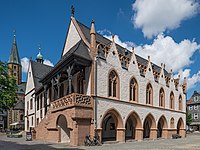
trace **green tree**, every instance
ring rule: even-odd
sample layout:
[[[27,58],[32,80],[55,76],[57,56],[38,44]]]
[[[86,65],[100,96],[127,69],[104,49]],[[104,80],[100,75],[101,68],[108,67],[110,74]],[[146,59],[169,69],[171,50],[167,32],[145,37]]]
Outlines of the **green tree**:
[[[13,76],[9,76],[8,72],[9,70],[7,63],[5,63],[1,61],[0,62],[0,108],[4,110],[8,110],[13,107],[16,102],[17,97],[16,94],[17,87],[15,78]]]
[[[189,112],[188,114],[188,111],[186,111],[186,124],[189,126],[191,124],[192,120],[192,116]]]

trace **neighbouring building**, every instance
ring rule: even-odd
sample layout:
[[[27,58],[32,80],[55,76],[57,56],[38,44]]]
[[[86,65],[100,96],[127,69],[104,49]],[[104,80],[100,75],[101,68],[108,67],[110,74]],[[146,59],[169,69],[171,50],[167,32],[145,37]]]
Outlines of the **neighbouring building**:
[[[27,132],[32,126],[36,139],[67,143],[71,145],[82,145],[86,135],[91,135],[98,134],[101,142],[112,141],[116,141],[123,142],[134,139],[138,141],[147,138],[151,139],[164,138],[171,138],[173,134],[178,134],[185,138],[186,118],[186,80],[184,77],[184,84],[180,83],[180,76],[176,79],[173,78],[172,71],[167,72],[163,63],[159,66],[151,62],[150,57],[146,59],[135,54],[134,49],[130,51],[115,43],[114,35],[112,41],[95,32],[94,21],[92,21],[90,28],[76,20],[73,12],[68,29],[67,35],[59,62],[52,68],[46,66],[37,62],[31,61],[29,66],[25,100],[26,119],[25,124]]]
[[[7,127],[10,128],[17,128],[24,129],[24,110],[25,108],[24,104],[25,100],[25,92],[26,82],[22,82],[22,68],[20,59],[18,51],[16,39],[16,35],[14,35],[14,40],[13,42],[11,51],[10,56],[8,62],[8,67],[12,69],[9,71],[9,75],[11,75],[15,77],[16,78],[17,88],[16,94],[17,94],[17,101],[13,108],[11,109],[7,112]]]
[[[187,101],[187,110],[190,115],[191,113],[192,119],[192,123],[190,125],[190,129],[194,130],[195,131],[200,131],[200,93],[196,91],[195,90],[189,101]]]

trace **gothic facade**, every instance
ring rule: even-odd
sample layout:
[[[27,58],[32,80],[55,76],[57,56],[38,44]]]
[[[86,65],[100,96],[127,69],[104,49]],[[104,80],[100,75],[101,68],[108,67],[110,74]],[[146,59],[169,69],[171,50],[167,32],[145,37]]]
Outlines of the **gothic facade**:
[[[180,78],[174,79],[172,75],[172,71],[167,72],[163,63],[159,66],[152,63],[149,55],[148,59],[143,58],[135,54],[134,49],[130,51],[115,43],[114,37],[110,40],[95,32],[94,22],[93,20],[90,28],[77,21],[72,15],[70,22],[60,61],[52,68],[48,72],[46,67],[41,68],[39,72],[32,67],[32,62],[29,67],[26,91],[26,117],[25,125],[27,132],[32,126],[35,139],[40,139],[58,142],[67,142],[73,145],[82,145],[86,135],[90,134],[91,136],[98,135],[101,142],[112,141],[124,142],[128,140],[142,140],[146,138],[152,139],[163,138],[171,138],[173,134],[178,134],[185,138],[185,126],[186,122],[185,118],[186,108],[186,78],[181,85]],[[39,81],[33,76],[36,72]],[[32,113],[32,118],[27,115]],[[41,85],[35,88],[38,83]]]

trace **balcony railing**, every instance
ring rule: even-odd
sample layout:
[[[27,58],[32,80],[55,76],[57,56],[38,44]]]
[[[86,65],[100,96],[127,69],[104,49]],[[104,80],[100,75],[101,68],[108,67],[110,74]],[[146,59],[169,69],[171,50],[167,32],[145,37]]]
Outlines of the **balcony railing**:
[[[51,107],[52,111],[55,111],[68,108],[71,107],[87,107],[91,108],[93,107],[93,103],[92,98],[93,97],[81,94],[73,93],[74,94],[67,95],[52,102],[51,103]]]

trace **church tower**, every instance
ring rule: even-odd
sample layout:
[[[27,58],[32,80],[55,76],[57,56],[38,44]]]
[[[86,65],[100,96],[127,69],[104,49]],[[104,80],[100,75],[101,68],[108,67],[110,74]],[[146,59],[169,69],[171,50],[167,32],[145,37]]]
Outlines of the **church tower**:
[[[17,85],[21,84],[22,78],[22,68],[20,58],[18,52],[18,50],[16,40],[16,36],[14,32],[14,40],[12,46],[11,52],[10,55],[8,62],[8,67],[11,68],[11,71],[9,71],[9,75],[11,75],[15,77],[16,79],[16,81]]]
[[[39,46],[39,52],[36,58],[36,62],[43,64],[44,59],[43,58],[43,57],[40,52],[41,48]]]

